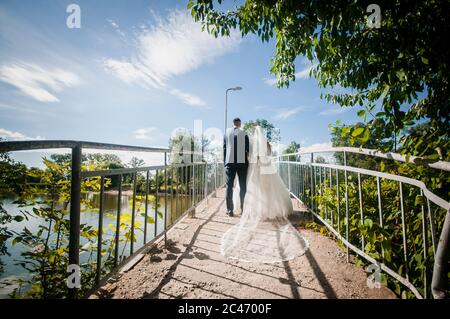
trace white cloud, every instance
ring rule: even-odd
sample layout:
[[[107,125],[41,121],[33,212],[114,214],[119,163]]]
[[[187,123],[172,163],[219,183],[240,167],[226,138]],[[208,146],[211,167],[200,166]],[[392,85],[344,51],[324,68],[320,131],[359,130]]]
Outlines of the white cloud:
[[[22,133],[18,132],[11,131],[1,128],[0,129],[0,137],[5,139],[9,141],[13,141],[30,140],[42,140],[46,138],[39,136],[34,137],[30,137]]]
[[[267,106],[259,105],[258,105],[253,108],[257,111],[262,110],[267,108]]]
[[[116,31],[120,36],[125,37],[125,33],[122,31],[117,23],[110,19],[107,19],[107,20],[110,24]]]
[[[14,113],[15,113],[38,114],[40,119],[41,120],[42,120],[42,116],[50,117],[54,118],[57,117],[56,113],[49,111],[45,111],[41,109],[30,106],[29,107],[25,107],[13,105],[8,104],[0,103],[0,110],[7,110],[7,114],[12,117]],[[17,114],[14,116],[22,116]],[[35,120],[39,120],[36,116]]]
[[[301,151],[307,151],[307,152],[320,150],[326,148],[332,147],[332,143],[330,142],[325,142],[323,143],[318,143],[310,145],[305,147],[301,147]]]
[[[149,27],[141,27],[137,32],[135,41],[136,45],[136,51],[134,55],[124,60],[120,60],[109,58],[103,59],[103,64],[106,69],[125,82],[143,85],[144,87],[162,89],[167,87],[167,82],[174,77],[182,75],[194,70],[205,64],[213,63],[217,58],[236,49],[241,40],[240,34],[236,31],[231,32],[230,37],[221,37],[215,38],[206,32],[202,32],[200,24],[195,22],[187,11],[174,10],[164,18],[153,15],[154,24]],[[177,97],[186,104],[197,106],[204,103],[201,99],[190,94],[174,89],[168,89],[169,93]]]
[[[80,84],[81,82],[77,75],[71,72],[57,68],[46,68],[30,63],[13,63],[8,65],[2,65],[0,68],[0,80],[13,86],[20,90],[23,94],[33,98],[38,101],[43,102],[59,102],[59,100],[54,94],[54,92],[58,92],[62,90],[66,87],[71,87]]]
[[[157,131],[157,128],[153,127],[149,127],[147,128],[140,128],[134,131],[134,136],[136,139],[149,140],[153,140],[154,138],[155,137],[151,135]]]
[[[306,79],[310,77],[310,74],[311,70],[317,66],[317,64],[308,64],[308,65],[298,72],[295,73],[296,80],[297,79]]]
[[[264,83],[265,83],[270,86],[275,86],[277,82],[277,79],[275,78],[265,78],[263,79]]]
[[[193,106],[205,106],[206,102],[199,97],[185,92],[183,92],[177,89],[172,89],[169,93],[175,96],[185,103],[185,104]]]
[[[306,66],[303,69],[298,72],[295,73],[295,78],[298,79],[308,79],[309,77],[310,71],[318,65],[316,63],[312,64],[307,60],[306,60],[302,63]],[[277,82],[277,78],[271,77],[273,78],[264,78],[263,80],[267,85],[271,86],[275,86]]]
[[[333,152],[319,152],[332,147],[332,143],[330,142],[324,142],[322,143],[318,143],[310,145],[305,147],[301,147],[300,150],[302,152],[314,152],[314,159],[316,160],[320,158],[324,159],[327,163],[336,163],[336,158],[334,157],[335,153]],[[304,155],[303,160],[310,161],[310,156],[311,155],[308,154]]]
[[[160,82],[157,78],[153,77],[152,75],[142,71],[145,68],[138,63],[130,63],[130,62],[112,59],[104,59],[103,64],[106,70],[116,76],[123,81],[129,84],[138,84],[142,86],[147,88],[149,87],[160,88],[164,87],[164,83]]]
[[[278,110],[278,111],[274,118],[280,120],[285,120],[304,110],[305,108],[301,106],[299,107],[287,109],[285,108]]]
[[[230,37],[221,37],[215,38],[206,32],[202,32],[200,24],[195,22],[187,11],[172,11],[165,20],[159,21],[148,30],[141,33],[137,38],[138,44],[138,57],[143,64],[162,81],[164,81],[174,76],[181,75],[193,70],[206,63],[212,63],[214,59],[235,49],[242,39],[238,33],[234,31]]]
[[[143,128],[139,128],[137,129],[132,133],[134,134],[134,138],[139,140],[154,141],[152,142],[159,140],[167,138],[166,134],[161,131],[156,127],[147,127]]]
[[[344,113],[350,110],[352,108],[346,107],[344,107],[334,106],[320,112],[319,115],[326,115],[324,116],[331,115],[336,115]]]

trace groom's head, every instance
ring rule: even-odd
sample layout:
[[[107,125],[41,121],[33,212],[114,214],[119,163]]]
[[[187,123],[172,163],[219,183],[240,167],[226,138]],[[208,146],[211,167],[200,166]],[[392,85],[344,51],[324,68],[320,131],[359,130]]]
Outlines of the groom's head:
[[[233,126],[239,128],[241,127],[241,120],[237,117],[233,119]]]

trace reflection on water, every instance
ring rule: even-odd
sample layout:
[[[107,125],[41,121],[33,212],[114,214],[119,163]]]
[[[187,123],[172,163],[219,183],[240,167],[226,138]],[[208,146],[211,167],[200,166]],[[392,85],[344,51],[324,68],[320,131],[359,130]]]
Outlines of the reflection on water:
[[[11,256],[0,256],[4,265],[2,274],[0,272],[0,299],[9,297],[8,296],[17,285],[6,284],[12,282],[18,278],[29,278],[29,272],[16,263],[24,258],[20,254],[27,248],[21,244],[12,245],[12,239],[7,241],[8,251]],[[105,193],[104,200],[103,235],[103,239],[109,242],[114,240],[114,230],[117,219],[117,213],[118,195],[115,193]],[[162,215],[155,214],[155,207],[154,202],[149,201],[147,216],[155,219],[156,223],[154,224],[147,223],[147,242],[154,238],[155,234],[161,233],[164,228],[164,215],[165,207],[164,194],[158,197],[159,206],[158,210]],[[167,226],[184,212],[189,205],[190,197],[173,197],[168,196],[167,201]],[[81,213],[81,223],[90,226],[94,229],[98,229],[99,217],[99,194],[88,194],[87,196],[94,204],[94,208],[89,209]],[[135,230],[136,242],[134,242],[134,252],[144,245],[144,219],[145,208],[144,199],[141,205],[136,205],[135,222],[136,227]],[[40,225],[48,225],[41,218],[29,217],[29,221],[15,222],[8,224],[8,229],[12,231],[21,232],[25,226],[33,233],[37,232]],[[18,214],[22,211],[31,211],[34,206],[20,207],[13,203],[14,199],[3,200],[3,207],[12,215]],[[132,195],[123,194],[121,197],[121,211],[122,221],[126,219],[126,215],[132,213]],[[130,255],[130,243],[124,241],[119,244],[119,251],[123,259]],[[84,262],[90,259],[96,261],[96,251],[92,249],[92,253],[80,255],[80,262]],[[80,245],[87,243],[81,238]],[[124,239],[123,233],[120,239]]]

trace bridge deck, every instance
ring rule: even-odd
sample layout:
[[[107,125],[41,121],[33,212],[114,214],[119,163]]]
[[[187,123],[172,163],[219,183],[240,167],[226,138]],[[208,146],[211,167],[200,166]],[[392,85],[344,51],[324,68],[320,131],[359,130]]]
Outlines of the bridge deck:
[[[239,216],[231,217],[225,216],[224,191],[219,189],[217,196],[208,200],[197,207],[196,218],[186,217],[178,222],[168,233],[168,246],[164,248],[164,241],[160,242],[126,272],[122,272],[109,280],[106,284],[94,293],[90,298],[305,298],[395,298],[394,294],[386,288],[373,289],[367,288],[365,271],[346,261],[345,255],[334,241],[316,232],[300,228],[300,233],[310,241],[310,250],[304,255],[287,262],[272,264],[245,263],[225,260],[219,251],[221,237],[225,231],[239,220]],[[296,213],[293,219],[293,224],[300,224],[306,210],[295,203]]]

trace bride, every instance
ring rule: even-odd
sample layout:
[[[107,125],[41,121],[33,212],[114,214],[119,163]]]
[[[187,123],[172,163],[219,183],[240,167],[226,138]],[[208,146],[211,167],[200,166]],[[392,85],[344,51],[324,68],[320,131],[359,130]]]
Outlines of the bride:
[[[247,191],[245,196],[242,214],[239,222],[230,229],[223,235],[221,243],[221,254],[227,258],[248,262],[260,262],[271,263],[289,260],[305,253],[308,248],[309,244],[292,225],[287,217],[294,212],[289,192],[277,172],[276,167],[271,160],[270,145],[265,137],[261,127],[257,126],[250,140],[249,168],[247,178]],[[239,207],[239,191],[235,189],[233,199],[235,207]]]

